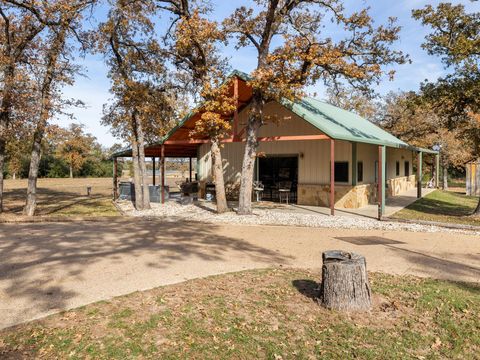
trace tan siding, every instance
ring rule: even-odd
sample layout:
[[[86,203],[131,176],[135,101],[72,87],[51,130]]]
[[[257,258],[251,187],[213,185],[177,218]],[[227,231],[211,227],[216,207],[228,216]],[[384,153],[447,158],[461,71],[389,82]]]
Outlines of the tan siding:
[[[267,116],[271,116],[271,120],[266,122],[259,130],[258,137],[270,136],[291,135],[313,135],[322,134],[319,130],[283,106],[275,102],[270,102],[265,107],[265,113]],[[249,107],[247,107],[240,112],[239,117],[240,128],[242,128],[246,125]]]
[[[198,173],[199,171],[198,180],[201,181],[209,181],[211,178],[211,166],[210,149],[210,145],[208,144],[203,144],[199,147],[198,152]]]
[[[363,181],[359,184],[367,184],[375,182],[375,163],[378,159],[378,146],[374,145],[359,143],[357,146],[357,158],[359,162],[363,162]]]
[[[412,160],[413,152],[405,149],[387,148],[387,179],[391,179],[395,178],[404,177],[405,176],[404,165],[405,161],[409,161],[410,175],[413,175],[412,166]],[[400,165],[400,173],[397,177],[396,172],[396,162],[399,161]]]

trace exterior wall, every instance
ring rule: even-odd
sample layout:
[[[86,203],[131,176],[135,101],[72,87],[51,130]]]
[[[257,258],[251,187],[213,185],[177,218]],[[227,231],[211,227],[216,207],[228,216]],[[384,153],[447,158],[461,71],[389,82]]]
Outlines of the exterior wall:
[[[298,196],[297,203],[305,205],[328,206],[330,182],[330,142],[326,140],[320,140],[308,141],[286,141],[260,142],[258,151],[265,156],[272,155],[287,155],[298,156]],[[378,146],[360,143],[357,144],[357,160],[363,163],[363,181],[358,182],[356,186],[352,186],[352,146],[350,142],[335,140],[335,161],[349,161],[349,178],[347,183],[335,183],[335,203],[338,208],[357,208],[376,202],[376,166],[378,166]],[[413,152],[408,150],[392,148],[387,148],[386,168],[387,178],[387,196],[395,196],[402,193],[415,186],[415,177],[413,173]],[[272,115],[274,122],[270,122],[260,128],[258,136],[302,135],[320,134],[320,131],[279,104],[271,103],[266,106],[266,115]],[[245,143],[225,143],[221,151],[224,165],[224,173],[228,198],[235,198],[238,192]],[[206,182],[212,181],[211,157],[208,144],[202,144],[198,152],[198,166],[199,180],[202,188]],[[239,114],[239,122],[242,128],[246,123],[247,108]],[[404,177],[404,161],[409,161],[410,177]],[[400,161],[400,175],[396,176],[396,161]]]
[[[480,196],[480,162],[471,162],[466,165],[466,195],[473,196]]]
[[[373,184],[365,184],[356,186],[346,185],[335,185],[335,207],[340,208],[348,208],[353,209],[363,207],[373,202],[376,197],[376,186]],[[309,185],[299,184],[298,189],[298,197],[297,202],[301,205],[309,205],[329,207],[330,185]]]

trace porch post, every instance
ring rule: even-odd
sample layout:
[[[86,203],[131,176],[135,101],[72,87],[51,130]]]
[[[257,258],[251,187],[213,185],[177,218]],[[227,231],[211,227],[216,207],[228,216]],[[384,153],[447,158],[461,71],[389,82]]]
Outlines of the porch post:
[[[353,141],[352,146],[352,186],[356,186],[357,184],[358,176],[357,172],[358,168],[357,163],[358,159],[357,158],[357,143]]]
[[[439,177],[440,165],[440,156],[441,155],[437,154],[435,156],[435,187],[438,189],[440,186],[439,181],[440,175]]]
[[[189,181],[192,182],[192,157],[189,157]]]
[[[165,161],[164,146],[162,143],[161,148],[161,157],[160,161],[161,175],[161,203],[164,204],[165,202],[165,192],[164,194],[165,186]]]
[[[114,201],[116,201],[118,196],[118,181],[117,177],[118,165],[118,158],[116,157],[114,158],[113,167],[113,197]]]
[[[330,142],[330,195],[330,205],[331,215],[333,216],[335,212],[335,159],[335,143],[334,139],[331,139]]]
[[[233,141],[238,140],[238,108],[239,100],[238,77],[235,76],[234,81],[234,95],[235,107],[233,119]]]
[[[418,153],[417,178],[417,198],[421,198],[422,196],[422,172],[423,174],[422,167],[423,154],[420,150]]]
[[[153,186],[157,185],[156,184],[156,180],[155,175],[156,175],[155,168],[155,157],[152,157],[152,164],[153,180]]]
[[[386,189],[385,184],[386,172],[386,168],[385,164],[386,160],[386,147],[383,145],[379,145],[378,150],[379,150],[378,157],[378,218],[380,221],[385,213],[385,193]]]

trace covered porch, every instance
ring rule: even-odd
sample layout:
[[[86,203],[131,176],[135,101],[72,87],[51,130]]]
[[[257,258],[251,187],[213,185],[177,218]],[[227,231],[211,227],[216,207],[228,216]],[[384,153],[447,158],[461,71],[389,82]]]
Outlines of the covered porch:
[[[265,209],[292,214],[298,214],[321,215],[329,216],[331,213],[330,207],[291,204],[266,202],[254,203],[254,209]],[[417,200],[418,200],[417,188],[406,191],[403,195],[387,198],[385,202],[384,212],[383,216],[388,217],[403,209]],[[370,204],[361,208],[353,209],[335,209],[335,215],[352,218],[370,218],[374,219],[378,218],[378,204]],[[431,188],[422,188],[422,196],[428,195],[436,189]],[[230,204],[235,207],[234,203]]]

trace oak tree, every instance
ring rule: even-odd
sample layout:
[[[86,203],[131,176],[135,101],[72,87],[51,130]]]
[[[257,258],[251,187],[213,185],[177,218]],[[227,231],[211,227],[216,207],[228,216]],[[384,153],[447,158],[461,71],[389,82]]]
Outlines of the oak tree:
[[[29,216],[35,215],[37,196],[36,198],[37,183],[41,153],[42,143],[49,120],[62,108],[62,101],[60,89],[64,84],[71,85],[73,81],[73,76],[79,69],[74,63],[72,56],[72,47],[68,42],[69,38],[80,39],[81,20],[86,9],[94,5],[97,0],[60,0],[52,2],[41,2],[30,0],[3,0],[19,9],[26,10],[40,22],[45,25],[47,32],[42,39],[42,45],[39,49],[39,60],[32,67],[36,73],[38,84],[38,100],[39,113],[34,127],[30,161],[26,204],[23,212]]]
[[[470,154],[472,158],[477,157],[480,152],[480,122],[478,121],[480,112],[480,99],[478,95],[480,91],[480,12],[467,13],[464,5],[454,5],[450,3],[441,3],[435,7],[428,5],[421,9],[413,10],[413,17],[432,29],[422,46],[432,55],[439,56],[445,65],[451,72],[435,82],[427,82],[422,85],[422,92],[435,106],[436,112],[447,119],[446,126],[450,133],[457,134],[457,139]],[[478,216],[480,215],[480,200],[474,213]]]
[[[56,149],[56,155],[67,163],[69,167],[69,172],[70,178],[73,178],[75,172],[80,170],[87,159],[93,151],[96,140],[91,134],[85,133],[84,129],[85,129],[84,125],[72,123],[68,128],[62,131],[57,139],[58,145]]]
[[[286,98],[292,100],[300,96],[304,87],[322,80],[328,84],[342,80],[361,91],[368,92],[371,84],[379,81],[385,73],[385,65],[405,62],[406,58],[401,52],[390,49],[390,45],[397,40],[400,28],[396,26],[394,17],[389,19],[387,25],[374,27],[373,22],[366,9],[348,15],[341,0],[258,0],[256,7],[239,7],[224,23],[225,31],[236,37],[238,48],[252,46],[256,50],[257,62],[250,84],[254,90],[246,128],[246,144],[242,167],[241,183],[238,214],[251,214],[251,200],[254,165],[258,149],[257,134],[258,130],[265,121],[264,107],[266,103],[273,100],[280,101]],[[330,21],[336,28],[335,38],[326,31],[324,25]]]
[[[114,134],[128,141],[131,145],[134,177],[135,195],[135,206],[137,210],[150,209],[149,190],[147,172],[145,161],[145,142],[156,140],[166,132],[174,116],[174,107],[175,97],[172,91],[170,78],[166,68],[164,49],[160,46],[155,30],[155,25],[152,18],[156,11],[154,2],[135,1],[118,1],[112,2],[107,21],[100,26],[97,50],[104,54],[109,68],[109,76],[112,83],[111,92],[114,96],[113,102],[104,107],[103,123],[111,126]]]
[[[3,209],[3,175],[6,153],[11,126],[13,118],[14,107],[20,112],[22,107],[28,107],[27,104],[22,103],[23,97],[19,93],[19,89],[30,82],[27,73],[25,65],[32,61],[32,53],[38,45],[36,40],[45,27],[45,22],[40,20],[34,15],[25,9],[8,3],[7,1],[0,1],[0,77],[1,81],[0,104],[0,214]]]
[[[181,9],[180,16],[174,35],[174,42],[172,50],[174,63],[183,79],[190,81],[193,92],[198,94],[202,103],[200,107],[201,117],[196,123],[195,128],[191,131],[191,135],[206,135],[210,140],[214,183],[215,181],[217,213],[222,213],[228,210],[225,188],[221,150],[221,140],[229,135],[231,129],[230,118],[235,108],[235,100],[228,93],[228,84],[222,84],[225,79],[227,68],[227,63],[219,54],[218,43],[225,43],[226,38],[216,22],[208,19],[205,15],[207,8],[202,8],[198,6],[189,9],[190,1],[182,1],[178,9]]]

